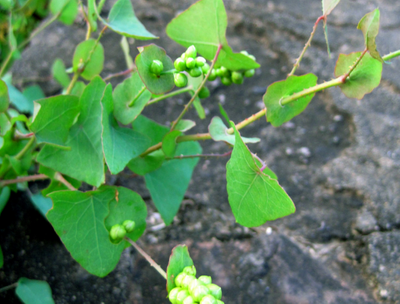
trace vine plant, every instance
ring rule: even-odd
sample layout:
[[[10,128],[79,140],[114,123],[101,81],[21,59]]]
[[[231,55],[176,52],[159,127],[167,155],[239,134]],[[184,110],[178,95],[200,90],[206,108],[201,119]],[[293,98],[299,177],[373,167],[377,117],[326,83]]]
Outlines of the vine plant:
[[[187,134],[196,122],[184,118],[186,113],[194,107],[201,119],[206,118],[201,101],[210,94],[205,84],[219,77],[223,85],[241,84],[246,77],[252,77],[259,66],[254,57],[245,51],[234,53],[226,40],[227,17],[223,0],[200,0],[170,22],[166,29],[168,36],[186,49],[182,56],[173,61],[162,48],[154,44],[139,46],[139,54],[133,61],[128,52],[126,36],[139,40],[148,40],[157,38],[144,27],[136,17],[130,0],[118,0],[105,20],[100,14],[105,1],[88,0],[85,4],[77,0],[52,0],[49,8],[53,15],[24,41],[17,43],[11,25],[8,33],[10,53],[1,65],[0,101],[0,213],[7,202],[11,191],[26,190],[29,194],[28,181],[48,179],[50,185],[37,194],[30,194],[33,204],[44,214],[74,259],[91,274],[104,277],[114,269],[124,249],[131,243],[167,281],[167,289],[171,303],[221,303],[221,289],[212,283],[209,277],[195,279],[196,272],[186,247],[182,244],[173,250],[166,273],[136,243],[146,228],[147,206],[139,194],[127,188],[106,185],[106,171],[116,175],[126,168],[143,177],[152,199],[166,225],[171,224],[179,208],[195,167],[200,157],[230,156],[226,169],[228,200],[237,222],[248,228],[295,213],[295,206],[265,162],[250,151],[246,144],[258,142],[259,138],[242,138],[239,130],[263,117],[276,128],[305,110],[315,93],[337,85],[347,97],[360,99],[380,84],[383,63],[400,55],[400,50],[381,57],[374,41],[378,33],[380,13],[377,9],[365,15],[357,25],[365,39],[365,49],[358,52],[340,55],[336,65],[334,79],[318,84],[317,76],[311,73],[299,76],[295,74],[320,22],[324,21],[325,33],[327,17],[340,0],[322,0],[323,14],[316,21],[309,39],[286,79],[270,84],[263,98],[265,108],[240,122],[232,122],[221,106],[221,117],[212,117],[207,134]],[[62,94],[45,98],[39,87],[32,87],[23,94],[12,85],[10,75],[6,73],[17,52],[39,32],[56,20],[72,25],[80,7],[87,24],[87,38],[77,46],[69,70],[59,58],[53,65],[53,76],[64,88]],[[105,30],[111,30],[123,36],[121,45],[128,65],[127,70],[101,79],[99,75],[103,68],[104,54],[101,38]],[[143,109],[163,100],[184,93],[191,93],[191,98],[168,127],[141,115]],[[0,289],[2,291],[15,287],[17,295],[26,303],[37,303],[26,294],[32,290],[42,295],[39,303],[53,303],[49,287],[43,282],[21,278],[17,283]],[[224,155],[202,154],[200,140],[224,141],[230,148]],[[10,21],[15,11],[23,9],[12,1],[7,1]],[[128,77],[113,89],[109,79],[121,76]],[[84,192],[79,190],[83,183],[92,186],[94,190]],[[4,264],[0,248],[0,267]],[[99,31],[96,40],[91,36]]]

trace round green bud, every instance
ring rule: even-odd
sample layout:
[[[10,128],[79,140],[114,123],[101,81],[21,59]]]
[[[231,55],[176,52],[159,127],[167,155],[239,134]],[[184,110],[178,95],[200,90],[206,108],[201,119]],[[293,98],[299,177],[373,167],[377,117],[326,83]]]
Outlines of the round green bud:
[[[135,227],[135,221],[129,220],[125,220],[122,225],[125,229],[127,233],[133,232]]]
[[[187,273],[185,274],[196,276],[196,269],[194,265],[190,266],[186,266],[183,270],[182,272]]]
[[[182,272],[183,273],[178,274],[176,278],[175,277],[175,282],[176,286],[181,287],[182,287],[182,282],[184,278],[187,274],[186,274]]]
[[[188,291],[193,295],[193,292],[195,288],[201,285],[205,285],[201,282],[200,282],[196,279],[194,280],[190,283],[188,287]]]
[[[218,77],[215,69],[213,69],[210,74],[208,78],[209,81],[213,81]]]
[[[185,87],[187,85],[188,81],[187,76],[183,73],[177,73],[175,74],[174,75],[174,82],[177,87]]]
[[[201,276],[197,279],[205,285],[211,284],[212,283],[212,279],[211,276],[208,276],[205,275]]]
[[[222,77],[222,73],[220,68],[216,68],[215,71],[217,77]]]
[[[205,65],[206,63],[206,59],[202,57],[198,57],[195,59],[196,65],[196,66],[201,67]]]
[[[125,236],[126,232],[125,228],[121,225],[117,224],[113,226],[112,227],[110,231],[110,235],[111,239],[116,240],[121,240]]]
[[[230,77],[222,77],[221,79],[221,83],[227,86],[231,85],[232,83],[232,81]]]
[[[204,86],[205,87],[202,87],[198,94],[198,96],[200,99],[204,99],[210,96],[210,92],[208,88]]]
[[[209,64],[206,63],[201,67],[203,74],[207,74],[210,68]]]
[[[209,294],[210,291],[209,290],[205,285],[200,285],[193,289],[193,290],[191,294],[195,301],[196,302],[200,302],[203,297]]]
[[[185,71],[186,69],[186,65],[185,60],[184,60],[181,58],[177,58],[174,63],[174,66],[177,71]]]
[[[176,301],[177,295],[181,289],[182,288],[176,287],[174,288],[169,292],[168,297],[170,301],[172,304],[176,304]]]
[[[187,57],[186,58],[186,53],[182,53],[180,57],[181,59],[185,61]]]
[[[244,79],[242,73],[237,71],[233,71],[235,72],[232,72],[231,77],[233,83],[238,84],[242,84]]]
[[[255,70],[253,69],[248,69],[250,70],[246,70],[244,74],[244,76],[249,78],[253,76],[254,76],[255,72]]]
[[[202,71],[200,67],[197,67],[190,69],[189,74],[193,77],[198,77],[202,75]]]
[[[183,288],[188,289],[189,286],[192,281],[196,279],[194,275],[186,275],[183,279],[181,284]]]
[[[220,69],[221,78],[222,77],[229,77],[231,73],[230,72],[226,67],[221,66]]]
[[[249,56],[249,54],[246,50],[243,50],[239,52],[244,55]]]
[[[183,304],[195,304],[195,302],[192,296],[190,295],[184,299]]]
[[[158,75],[162,72],[164,68],[163,63],[159,60],[153,60],[150,66],[150,72],[155,74]]]
[[[215,284],[208,284],[207,287],[210,291],[210,293],[215,299],[220,300],[222,297],[222,291],[221,287]]]
[[[189,296],[189,294],[188,290],[185,289],[181,289],[178,293],[176,299],[176,303],[178,304],[182,304],[185,299]]]
[[[255,61],[256,61],[256,57],[252,55],[249,54],[248,57],[254,60]]]
[[[195,59],[194,59],[190,57],[186,59],[186,67],[189,69],[191,69],[196,67],[196,63]]]
[[[187,59],[188,58],[192,58],[195,59],[197,55],[197,51],[194,45],[192,45],[186,50],[185,54]]]
[[[200,304],[217,304],[217,300],[211,295],[210,294],[205,296],[201,299]]]

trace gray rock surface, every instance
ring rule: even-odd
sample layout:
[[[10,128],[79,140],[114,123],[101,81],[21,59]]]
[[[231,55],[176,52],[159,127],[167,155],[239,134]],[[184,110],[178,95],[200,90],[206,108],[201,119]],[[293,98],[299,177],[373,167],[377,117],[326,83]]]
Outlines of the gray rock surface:
[[[400,303],[400,231],[400,123],[400,59],[384,66],[381,86],[362,100],[348,99],[336,87],[317,94],[304,113],[279,128],[274,128],[262,119],[242,130],[242,135],[261,137],[261,143],[248,146],[276,172],[282,185],[295,202],[297,210],[294,215],[249,230],[236,224],[227,201],[224,159],[201,160],[195,171],[187,196],[172,226],[157,230],[161,221],[149,200],[150,213],[147,233],[142,238],[141,244],[165,269],[170,250],[177,244],[186,242],[200,274],[212,275],[216,283],[222,286],[226,303]],[[209,117],[197,125],[193,132],[205,132],[210,119],[219,113],[218,102],[223,103],[233,121],[238,122],[259,110],[264,92],[269,84],[284,79],[301,51],[315,21],[321,14],[320,1],[302,0],[238,1],[225,1],[229,19],[227,37],[234,50],[246,49],[256,56],[261,65],[256,77],[246,80],[243,86],[225,87],[218,83],[210,85],[212,96],[204,102]],[[49,240],[48,258],[63,263],[63,276],[40,259],[40,249],[30,248],[37,255],[28,270],[14,271],[14,278],[23,275],[42,279],[49,271],[54,272],[49,281],[57,303],[167,303],[163,279],[131,248],[125,252],[118,267],[105,279],[94,278],[78,267],[54,237]],[[321,82],[332,78],[335,61],[339,54],[363,50],[363,35],[355,26],[363,15],[379,6],[381,13],[381,27],[377,47],[382,55],[400,48],[400,2],[396,0],[342,0],[327,21],[332,58],[328,58],[322,29],[318,28],[314,41],[305,55],[297,74],[315,73]],[[79,22],[72,27],[55,24],[38,36],[23,54],[23,59],[14,64],[14,75],[17,81],[25,77],[49,75],[52,62],[58,57],[69,63],[75,46],[85,35],[84,24]],[[148,0],[134,2],[136,14],[148,29],[161,37],[155,43],[164,47],[172,58],[179,56],[183,48],[170,41],[163,30],[168,21],[195,1]],[[125,66],[117,35],[107,32],[103,39],[107,61],[102,75],[124,70]],[[184,100],[181,96],[146,109],[144,114],[160,121],[170,121],[181,111]],[[139,191],[146,198],[150,198],[140,178],[129,179],[121,175],[115,182]],[[225,145],[208,141],[202,144],[204,152],[227,152]],[[5,238],[0,242],[4,251],[14,250],[13,239]],[[57,93],[59,89],[55,83],[42,84],[47,94]],[[0,282],[12,282],[5,267],[0,273]],[[137,54],[135,46],[147,44],[138,40],[131,48],[133,55]],[[25,216],[19,217],[20,229],[24,228]],[[188,117],[196,119],[196,115],[190,111]]]

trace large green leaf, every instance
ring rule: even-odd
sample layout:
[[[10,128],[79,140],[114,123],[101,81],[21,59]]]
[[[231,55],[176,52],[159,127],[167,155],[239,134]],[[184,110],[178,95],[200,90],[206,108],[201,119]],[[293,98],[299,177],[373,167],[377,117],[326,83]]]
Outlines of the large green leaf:
[[[114,105],[114,115],[117,120],[123,124],[129,124],[135,120],[139,114],[140,114],[151,97],[151,93],[148,91],[140,78],[139,74],[135,71],[130,78],[126,79],[116,87],[113,93]]]
[[[106,188],[83,193],[76,191],[60,191],[49,194],[49,196],[53,201],[53,208],[47,213],[47,217],[64,244],[75,260],[84,268],[89,272],[100,277],[103,277],[113,270],[117,263],[124,248],[123,243],[117,244],[112,243],[105,225],[105,219],[109,214],[109,203],[117,196],[117,188],[107,187]]]
[[[253,227],[262,225],[267,221],[271,221],[288,215],[295,212],[295,207],[291,199],[279,184],[277,180],[262,172],[256,163],[251,153],[243,142],[238,132],[235,127],[235,133],[236,139],[231,158],[227,164],[227,183],[228,199],[236,220],[240,224],[247,227]]]
[[[0,113],[4,112],[8,109],[9,103],[9,98],[7,85],[4,81],[0,79]]]
[[[258,68],[260,65],[250,58],[240,53],[234,53],[228,43],[225,36],[227,25],[227,16],[224,5],[222,0],[201,0],[191,6],[185,11],[179,15],[169,23],[166,29],[167,35],[172,39],[185,47],[194,45],[199,53],[205,58],[209,60],[213,60],[219,45],[222,45],[222,49],[218,58],[216,65],[225,67],[231,70],[250,69]]]
[[[61,14],[58,19],[62,22],[68,25],[72,25],[78,13],[78,1],[76,0],[52,0],[50,4],[50,10],[54,16],[61,12]]]
[[[361,99],[367,94],[371,92],[380,84],[382,73],[382,62],[373,58],[370,54],[366,53],[359,63],[349,76],[344,84],[340,85],[341,90],[347,97]],[[335,76],[338,77],[348,72],[350,66],[352,66],[357,59],[361,56],[361,52],[356,52],[348,55],[340,54],[335,69]]]
[[[235,143],[235,136],[236,135],[232,134],[227,133],[228,129],[223,122],[221,118],[217,117],[214,117],[211,122],[208,128],[211,138],[216,141],[223,141],[233,146]],[[260,139],[258,138],[248,138],[242,137],[242,140],[246,143],[256,143],[260,141]]]
[[[67,88],[70,82],[70,78],[66,72],[66,69],[64,64],[62,60],[58,58],[54,61],[54,62],[52,66],[52,74],[55,80],[61,84],[63,88]]]
[[[106,84],[105,84],[100,77],[95,77],[92,81],[86,88],[80,99],[80,105],[81,111],[77,123],[71,127],[68,138],[65,144],[71,147],[71,151],[64,151],[52,146],[46,145],[40,152],[36,160],[45,166],[97,187],[104,182],[104,163],[101,136],[102,132],[101,115],[102,111],[101,106],[101,101]]]
[[[101,17],[96,10],[97,13],[100,20],[111,29],[116,32],[124,36],[128,37],[132,37],[139,40],[146,40],[158,38],[146,30],[142,23],[136,18],[132,4],[130,0],[118,0],[114,5],[111,10],[108,17],[108,22]],[[94,2],[94,0],[90,0],[88,1]]]
[[[380,13],[378,8],[373,11],[365,15],[360,21],[357,27],[359,29],[363,32],[366,47],[372,57],[382,62],[383,60],[378,52],[375,40],[377,35],[379,31]]]
[[[131,129],[119,127],[119,126],[113,115],[114,106],[113,102],[112,89],[111,85],[108,85],[105,91],[102,101],[103,110],[102,111],[102,116],[103,134],[102,132],[103,149],[106,162],[112,174],[117,174],[123,170],[130,160],[138,156],[150,146],[150,139],[145,135]]]
[[[153,44],[149,45],[138,48],[140,52],[135,59],[135,63],[137,67],[138,72],[143,82],[151,93],[158,95],[159,94],[163,94],[173,89],[174,85],[174,78],[173,74],[169,74],[156,75],[150,72],[150,67],[154,59],[162,62],[165,71],[169,70],[174,69],[173,63],[170,57],[166,55],[165,50]]]
[[[48,283],[44,281],[34,280],[29,279],[22,277],[18,280],[18,284],[16,290],[15,289],[16,294],[21,301],[26,304],[54,304],[54,299],[53,301],[51,289]]]
[[[307,106],[315,94],[313,93],[293,101],[290,103],[285,105],[281,105],[281,100],[284,98],[308,88],[316,85],[317,81],[317,77],[312,73],[300,76],[290,76],[285,80],[276,82],[268,86],[266,93],[263,97],[264,103],[267,109],[267,121],[276,127],[281,125],[301,113]]]
[[[176,287],[175,283],[175,279],[178,274],[182,272],[185,267],[194,265],[192,260],[189,254],[188,249],[186,245],[178,245],[173,248],[169,261],[167,269],[167,292],[169,293],[172,289]]]
[[[79,112],[79,98],[71,95],[60,95],[36,101],[35,104],[35,111],[33,121],[29,128],[35,134],[38,144],[42,142],[65,147],[65,143],[68,137],[69,131]]]
[[[166,225],[170,224],[177,213],[192,176],[193,171],[198,162],[199,158],[188,158],[186,159],[175,159],[164,162],[160,168],[145,175],[145,182],[154,203],[161,215]],[[192,155],[201,154],[202,150],[198,142],[183,142],[178,145],[175,154],[176,156],[183,155]]]
[[[100,43],[93,39],[89,39],[82,42],[76,47],[73,58],[73,70],[76,74],[84,65],[84,68],[80,75],[87,80],[91,80],[102,71],[104,62],[104,51],[103,47]]]

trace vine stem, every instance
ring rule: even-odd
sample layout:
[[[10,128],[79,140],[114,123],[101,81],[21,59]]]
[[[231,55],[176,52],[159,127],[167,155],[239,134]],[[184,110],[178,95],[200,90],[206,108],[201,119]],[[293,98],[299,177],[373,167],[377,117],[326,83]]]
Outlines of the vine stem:
[[[0,187],[6,186],[6,185],[18,183],[23,182],[34,181],[39,180],[48,179],[48,176],[44,174],[39,174],[35,175],[31,175],[9,180],[0,181]]]
[[[103,79],[105,81],[107,81],[115,77],[123,76],[127,75],[135,70],[135,68],[131,68],[129,69],[128,69],[124,71],[108,75],[108,76]]]
[[[400,50],[396,50],[398,51],[393,52],[382,57],[383,60],[386,61],[391,60],[393,58],[400,56]]]
[[[231,155],[232,153],[232,151],[228,151],[228,152],[221,154],[204,154],[186,155],[181,155],[168,158],[166,158],[167,160],[178,159],[195,158],[201,157],[204,158],[210,158],[214,157],[218,158],[221,157],[226,157]]]
[[[18,282],[17,282],[15,283],[14,283],[10,285],[0,288],[0,293],[6,291],[17,287],[18,286]]]
[[[368,50],[366,47],[365,49],[360,56],[350,68],[348,72],[342,76],[342,81],[344,84],[349,76],[357,66],[360,62]]]
[[[145,259],[149,262],[151,266],[155,268],[158,273],[165,279],[167,279],[167,277],[166,273],[150,256],[134,242],[134,241],[127,237],[125,237],[125,240],[129,242]]]
[[[222,48],[222,44],[219,44],[214,58],[212,62],[212,64],[206,76],[200,85],[194,93],[192,97],[188,103],[185,106],[181,113],[178,117],[172,124],[171,128],[170,129],[172,132],[178,123],[186,113],[192,104],[202,88],[206,82],[213,68],[214,67],[219,55]]]
[[[187,87],[182,89],[178,90],[172,92],[159,97],[153,99],[149,101],[146,105],[147,106],[165,99],[178,95],[183,93],[188,92],[193,90],[193,85],[192,87],[191,85]]]
[[[55,179],[59,181],[65,185],[68,189],[73,191],[77,191],[77,189],[70,184],[59,172],[57,172],[54,177],[55,177]]]
[[[311,42],[314,36],[319,23],[321,20],[325,20],[326,18],[326,16],[322,15],[324,16],[320,16],[316,21],[313,27],[313,29],[309,38],[302,51],[300,55],[296,60],[291,72],[287,75],[290,76],[294,75],[295,72],[299,66],[302,59],[305,53],[309,46],[311,46]]]
[[[20,160],[24,155],[30,148],[33,144],[35,140],[35,137],[30,137],[30,138],[28,142],[25,146],[15,157],[17,160]]]

